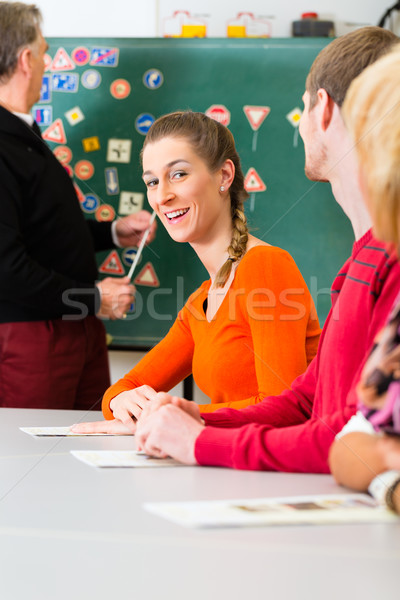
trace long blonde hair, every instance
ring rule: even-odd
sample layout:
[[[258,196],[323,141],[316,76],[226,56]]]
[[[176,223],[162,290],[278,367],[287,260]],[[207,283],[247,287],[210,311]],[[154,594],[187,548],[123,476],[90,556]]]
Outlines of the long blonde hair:
[[[235,169],[235,175],[229,190],[231,204],[232,234],[231,242],[227,250],[229,257],[217,273],[214,284],[215,287],[223,287],[230,275],[233,263],[239,260],[245,254],[248,238],[247,220],[244,211],[244,202],[248,196],[244,188],[244,177],[232,134],[226,127],[202,113],[189,111],[179,111],[162,116],[155,121],[147,134],[141,153],[141,158],[146,145],[167,137],[178,137],[186,139],[199,156],[204,160],[211,172],[217,171],[228,159],[233,162]]]

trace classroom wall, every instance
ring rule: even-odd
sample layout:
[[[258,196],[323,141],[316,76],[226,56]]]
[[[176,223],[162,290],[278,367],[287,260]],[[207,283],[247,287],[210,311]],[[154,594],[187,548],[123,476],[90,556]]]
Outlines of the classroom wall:
[[[44,30],[46,35],[56,37],[102,36],[109,37],[155,37],[163,34],[168,19],[178,10],[187,11],[190,18],[199,20],[207,24],[207,35],[211,37],[225,37],[226,22],[242,12],[251,13],[258,19],[271,21],[272,37],[286,37],[291,35],[291,22],[300,18],[301,13],[308,11],[316,11],[322,19],[329,19],[335,22],[337,35],[344,33],[356,25],[376,24],[386,9],[393,4],[393,0],[355,0],[351,2],[347,0],[320,0],[312,2],[301,0],[230,0],[229,5],[211,0],[136,0],[70,0],[63,5],[53,0],[39,0],[35,3],[40,7],[45,17]],[[400,20],[396,18],[397,31]]]
[[[229,9],[212,0],[146,0],[115,0],[111,3],[107,0],[69,0],[64,6],[53,0],[38,0],[36,3],[42,11],[44,18],[43,30],[45,35],[51,37],[153,37],[162,36],[168,20],[176,10],[188,11],[190,19],[199,20],[207,24],[207,36],[212,37],[225,37],[226,22],[241,12],[252,12],[254,19],[269,20],[273,37],[286,37],[291,35],[291,22],[300,18],[301,12],[314,11],[319,12],[320,18],[334,20],[337,36],[359,26],[370,24],[376,24],[384,12],[393,2],[383,2],[379,0],[338,0],[334,3],[330,0],[321,0],[311,2],[300,0],[286,0],[279,2],[275,0],[230,0]],[[141,352],[110,352],[110,361],[112,381],[116,381],[140,359]],[[400,18],[396,15],[391,24],[394,31],[400,34]],[[205,402],[204,396],[199,390],[195,390],[195,399],[199,402]],[[181,393],[181,387],[177,386],[176,393]]]

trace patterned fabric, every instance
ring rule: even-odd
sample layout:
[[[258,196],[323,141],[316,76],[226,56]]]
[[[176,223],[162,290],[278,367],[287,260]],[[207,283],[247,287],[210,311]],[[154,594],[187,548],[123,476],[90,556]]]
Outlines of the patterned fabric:
[[[400,295],[399,295],[386,325],[379,335],[366,365],[363,375],[363,386],[369,388],[375,395],[377,404],[382,404],[379,408],[371,408],[360,402],[360,410],[373,426],[375,431],[380,431],[400,435],[400,374],[393,365],[387,363],[400,346]]]

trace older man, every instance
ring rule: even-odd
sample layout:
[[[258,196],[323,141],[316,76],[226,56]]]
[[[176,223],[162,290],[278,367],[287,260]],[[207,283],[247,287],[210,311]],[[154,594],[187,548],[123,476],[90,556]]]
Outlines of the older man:
[[[104,327],[98,317],[121,318],[133,300],[134,288],[127,279],[108,278],[96,284],[97,270],[94,252],[115,246],[113,240],[120,246],[136,245],[149,224],[150,214],[145,212],[110,223],[85,222],[71,179],[42,139],[39,130],[31,115],[31,108],[40,96],[47,44],[41,32],[41,15],[37,6],[14,2],[0,2],[0,314],[0,406],[21,407],[89,409],[93,407],[109,384],[108,362]]]

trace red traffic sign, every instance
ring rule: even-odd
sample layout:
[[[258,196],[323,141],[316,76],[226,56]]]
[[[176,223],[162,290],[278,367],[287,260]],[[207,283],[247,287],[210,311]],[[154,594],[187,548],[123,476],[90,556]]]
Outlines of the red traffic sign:
[[[67,140],[65,132],[61,118],[57,118],[42,134],[42,138],[48,141],[54,142],[60,144],[66,144]]]
[[[261,192],[266,190],[266,186],[265,184],[254,168],[250,168],[247,173],[245,177],[244,186],[246,191],[250,193],[257,192]]]
[[[61,164],[65,165],[69,163],[72,159],[72,152],[70,148],[66,146],[57,146],[54,150],[53,152],[54,154]]]
[[[99,272],[109,274],[120,275],[124,275],[125,271],[118,254],[116,250],[113,250],[107,257],[104,261],[99,268]]]
[[[223,105],[212,105],[206,110],[205,115],[217,121],[223,125],[228,126],[230,122],[231,118],[231,114],[229,110]]]
[[[83,180],[87,180],[91,178],[93,176],[94,172],[94,165],[90,161],[84,160],[82,160],[77,162],[74,168],[75,175],[80,179]]]
[[[266,106],[256,106],[246,105],[242,108],[253,130],[257,131],[263,122],[270,112],[270,107]]]
[[[91,55],[89,49],[83,46],[79,46],[72,51],[71,56],[74,61],[77,65],[82,66],[86,65],[89,61]]]
[[[134,280],[134,285],[139,285],[151,287],[159,287],[160,283],[153,266],[149,261],[139,273]]]
[[[107,204],[102,204],[96,211],[95,216],[96,220],[100,222],[109,222],[114,220],[115,216],[115,211],[113,207],[111,205]]]
[[[124,79],[118,79],[113,81],[110,87],[110,91],[112,96],[117,99],[124,99],[129,96],[131,89],[130,83]]]
[[[55,56],[50,67],[51,71],[66,71],[70,70],[75,69],[75,65],[66,51],[62,46],[57,51]]]

